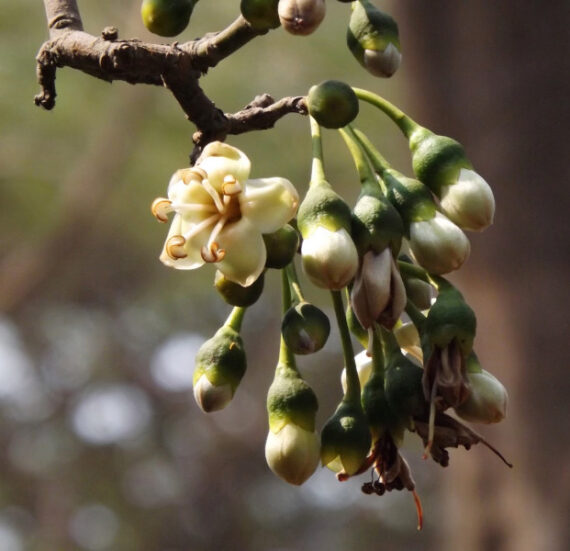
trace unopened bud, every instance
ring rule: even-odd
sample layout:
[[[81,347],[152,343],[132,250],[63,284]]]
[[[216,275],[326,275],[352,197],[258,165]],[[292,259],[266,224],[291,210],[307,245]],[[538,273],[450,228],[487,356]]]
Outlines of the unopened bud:
[[[278,11],[278,4],[279,0],[241,0],[240,9],[243,16],[254,29],[259,30],[266,30],[276,28],[280,26],[280,21]]]
[[[246,370],[246,357],[242,340],[238,332],[228,326],[222,326],[215,335],[201,346],[196,357],[196,365],[193,378],[194,384],[194,395],[197,402],[203,411],[208,412],[219,410],[225,407],[231,400]]]
[[[280,269],[286,267],[293,259],[299,247],[299,234],[291,225],[287,224],[275,232],[270,234],[263,234],[263,238],[267,252],[267,256],[265,265],[267,268]]]
[[[391,16],[381,11],[367,0],[359,0],[352,3],[352,11],[347,34],[347,45],[359,63],[373,75],[381,77],[391,77],[400,66],[401,58],[400,46],[397,23]]]
[[[326,10],[325,0],[279,0],[278,9],[279,18],[284,29],[292,34],[299,35],[308,35],[315,31],[324,18]]]
[[[328,318],[324,312],[312,304],[306,302],[302,302],[291,308],[285,313],[282,321],[281,332],[285,342],[292,352],[296,354],[309,354],[320,350],[325,344],[328,338],[330,331],[330,323]]]
[[[214,282],[216,289],[222,296],[227,303],[233,306],[246,307],[255,303],[262,294],[264,286],[264,272],[251,285],[244,287],[238,283],[228,280],[220,271],[216,271]]]
[[[359,104],[355,93],[350,86],[343,82],[332,80],[328,80],[318,85],[312,86],[307,97],[307,105],[310,115],[323,127],[336,129],[341,128],[351,123],[357,117],[359,110]]]

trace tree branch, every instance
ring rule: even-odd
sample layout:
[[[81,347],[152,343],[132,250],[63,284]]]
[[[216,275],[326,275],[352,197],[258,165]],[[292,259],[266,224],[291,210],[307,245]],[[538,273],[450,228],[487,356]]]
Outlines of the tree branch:
[[[224,114],[205,94],[199,85],[199,80],[203,74],[256,37],[269,31],[254,30],[241,15],[225,29],[186,43],[158,44],[146,43],[136,39],[119,40],[117,28],[106,27],[98,38],[83,31],[80,14],[75,0],[44,0],[51,39],[42,45],[37,57],[37,77],[42,90],[35,96],[35,104],[49,110],[54,107],[56,95],[55,81],[57,68],[69,67],[106,81],[120,80],[133,84],[148,84],[167,87],[171,92],[189,120],[195,124],[198,130],[193,137],[195,145],[191,158],[195,159],[206,144],[214,140],[224,140],[228,134],[238,134],[250,131],[271,128],[280,118],[289,113],[308,114],[303,97],[284,98],[276,102],[268,95],[259,96],[242,110],[234,114]]]

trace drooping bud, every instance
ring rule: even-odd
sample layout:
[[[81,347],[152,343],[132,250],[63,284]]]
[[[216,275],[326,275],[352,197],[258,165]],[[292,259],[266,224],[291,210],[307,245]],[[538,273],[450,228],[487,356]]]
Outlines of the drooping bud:
[[[472,165],[466,156],[463,146],[451,138],[434,134],[425,128],[420,127],[410,135],[410,148],[412,152],[412,162],[414,171],[417,177],[435,193],[440,200],[440,208],[447,217],[464,230],[480,231],[492,224],[495,210],[495,201],[491,188],[483,178],[474,171]]]
[[[171,37],[179,34],[187,28],[193,9],[197,0],[143,0],[141,7],[141,14],[144,25],[149,31],[160,36]]]
[[[359,63],[373,75],[381,77],[390,77],[395,73],[401,62],[400,46],[397,23],[391,16],[381,11],[367,0],[359,0],[352,3],[352,10],[347,33],[347,45]]]
[[[312,304],[305,302],[301,302],[287,311],[282,319],[281,331],[284,341],[294,354],[310,354],[318,351],[324,346],[328,338],[330,331],[330,323],[328,318],[324,312]]]
[[[240,9],[243,16],[254,29],[262,31],[279,27],[281,25],[278,12],[278,4],[279,0],[241,0]]]
[[[264,272],[248,287],[244,287],[238,283],[231,281],[224,276],[220,271],[216,271],[214,282],[216,289],[221,295],[227,303],[233,306],[246,307],[255,303],[262,294],[264,286]]]
[[[287,224],[275,232],[270,234],[263,234],[263,238],[267,251],[266,268],[281,269],[287,266],[293,259],[299,247],[299,234],[291,225]]]
[[[408,299],[420,310],[426,310],[430,308],[433,296],[433,287],[428,283],[420,278],[412,277],[404,277],[404,283]]]
[[[371,435],[367,420],[360,404],[356,404],[343,400],[335,412],[322,429],[321,438],[321,463],[337,473],[350,476],[356,473],[364,463],[371,446]]]
[[[318,466],[320,453],[319,438],[315,430],[315,418],[318,407],[317,399],[311,388],[300,376],[297,370],[281,361],[277,367],[274,380],[269,389],[267,400],[267,406],[269,417],[269,431],[265,448],[266,461],[273,472],[291,484],[300,485],[311,476]]]
[[[356,95],[350,86],[343,82],[333,80],[329,80],[321,83],[310,88],[307,98],[307,105],[310,115],[322,126],[326,128],[341,128],[351,123],[357,117],[359,110],[359,104]]]
[[[303,238],[301,249],[303,267],[307,275],[315,285],[332,290],[339,290],[346,286],[353,278],[358,268],[358,256],[356,248],[350,234],[351,220],[351,215],[349,207],[339,195],[331,189],[327,182],[322,184],[312,185],[309,189],[299,208],[297,220],[299,229]]]
[[[490,373],[481,368],[477,357],[473,351],[467,360],[467,378],[469,382],[470,390],[469,395],[465,401],[455,409],[456,413],[466,421],[484,423],[496,423],[505,418],[508,402],[508,395],[506,389],[499,380]]]
[[[196,357],[196,365],[193,378],[194,388],[194,396],[201,409],[206,412],[210,412],[222,409],[230,402],[246,370],[246,357],[243,342],[237,330],[225,324],[217,331],[215,335],[201,346]]]
[[[279,18],[284,29],[292,34],[299,35],[308,35],[316,30],[324,18],[326,10],[325,0],[279,0],[278,9]]]

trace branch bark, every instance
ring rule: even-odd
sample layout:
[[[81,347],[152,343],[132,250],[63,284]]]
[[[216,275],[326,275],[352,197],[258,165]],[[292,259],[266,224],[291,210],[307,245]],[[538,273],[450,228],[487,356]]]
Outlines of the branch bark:
[[[69,67],[106,81],[120,80],[133,84],[147,84],[166,87],[175,97],[188,119],[196,125],[197,131],[194,135],[195,149],[190,158],[195,159],[206,144],[214,140],[223,140],[229,135],[270,128],[282,117],[289,113],[307,114],[306,106],[302,97],[284,98],[276,102],[267,95],[260,96],[242,110],[234,114],[224,114],[205,94],[199,85],[199,80],[208,70],[255,38],[268,32],[253,29],[241,15],[225,29],[185,43],[159,44],[146,43],[136,39],[119,40],[117,28],[106,27],[99,38],[84,32],[76,0],[43,0],[51,38],[43,44],[37,56],[37,75],[41,90],[35,97],[35,104],[49,110],[55,106],[56,91],[55,82],[57,68]]]

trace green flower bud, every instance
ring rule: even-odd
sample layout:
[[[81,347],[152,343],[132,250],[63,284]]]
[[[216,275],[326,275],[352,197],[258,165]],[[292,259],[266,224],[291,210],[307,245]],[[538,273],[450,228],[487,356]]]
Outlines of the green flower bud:
[[[420,310],[426,310],[430,308],[433,296],[433,287],[427,282],[415,277],[404,277],[404,283],[408,299]]]
[[[474,312],[464,300],[460,292],[444,280],[441,280],[440,290],[435,302],[429,311],[423,330],[423,336],[432,348],[443,349],[451,345],[452,341],[456,341],[465,359],[471,353],[476,330],[476,318]]]
[[[315,31],[324,18],[326,10],[325,0],[279,0],[278,8],[278,12],[281,23],[286,31],[292,34],[299,35],[308,35]]]
[[[144,25],[148,30],[157,35],[169,37],[178,35],[187,27],[195,4],[198,0],[143,0],[141,7],[141,14]]]
[[[279,0],[241,0],[240,9],[243,16],[254,29],[259,30],[265,30],[277,28],[281,24],[279,19],[278,8],[278,4]]]
[[[264,272],[250,285],[245,287],[235,282],[228,280],[220,271],[216,271],[214,285],[227,303],[233,306],[246,307],[255,303],[262,294],[264,286]]]
[[[410,420],[410,418],[420,416],[425,413],[427,406],[424,396],[422,381],[423,370],[415,363],[404,356],[398,351],[392,353],[391,357],[385,370],[385,387],[386,397],[388,404],[397,417],[402,420]]]
[[[267,462],[273,472],[291,484],[300,485],[313,474],[319,464],[319,439],[315,429],[315,418],[318,407],[317,398],[308,384],[302,379],[297,370],[280,361],[277,367],[274,379],[268,391],[267,406],[269,417],[269,431],[266,443],[265,452]]]
[[[268,268],[281,269],[287,266],[293,259],[299,247],[299,234],[291,225],[287,224],[275,232],[270,234],[263,234],[262,236],[267,250],[266,267]]]
[[[325,344],[328,338],[330,331],[330,323],[328,318],[324,312],[312,304],[305,302],[301,302],[287,311],[282,319],[281,332],[284,340],[291,351],[296,354],[309,354],[320,350]]]
[[[324,183],[311,186],[299,208],[297,221],[303,240],[301,248],[303,267],[307,275],[316,286],[339,291],[353,279],[358,267],[358,253],[350,235],[351,219],[350,209],[340,196],[332,190],[328,184]]]
[[[412,133],[410,140],[413,168],[416,176],[434,192],[440,200],[440,207],[446,216],[463,229],[475,231],[480,231],[492,224],[495,210],[495,201],[491,188],[483,178],[472,169],[472,165],[467,158],[462,145],[451,138],[437,135],[421,127]]]
[[[246,370],[246,356],[242,340],[238,332],[231,327],[225,325],[217,331],[215,335],[201,346],[196,357],[196,365],[193,378],[194,388],[194,394],[196,401],[203,411],[208,412],[223,409],[231,400]]]
[[[352,11],[347,32],[347,45],[359,63],[373,75],[381,77],[390,77],[395,73],[401,62],[400,44],[398,33],[398,25],[391,16],[381,11],[372,4],[366,0],[359,0],[352,3]]]
[[[310,114],[322,127],[335,129],[344,127],[352,122],[358,114],[359,110],[359,104],[356,95],[350,86],[343,82],[333,80],[329,80],[321,83],[310,88],[307,98],[307,106]]]
[[[490,373],[482,369],[477,357],[473,351],[467,360],[467,378],[469,382],[470,391],[466,400],[455,409],[456,413],[466,421],[484,423],[496,423],[505,418],[508,402],[508,395],[506,389],[499,380]]]
[[[353,475],[361,468],[371,447],[371,436],[365,413],[360,405],[342,401],[333,415],[324,426],[321,435],[321,463],[337,473]]]

